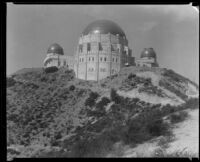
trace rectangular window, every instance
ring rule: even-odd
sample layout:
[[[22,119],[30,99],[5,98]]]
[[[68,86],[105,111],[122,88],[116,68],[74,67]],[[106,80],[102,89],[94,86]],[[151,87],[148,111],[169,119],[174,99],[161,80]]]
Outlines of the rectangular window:
[[[79,61],[81,62],[82,59],[80,57]]]
[[[116,59],[116,63],[118,61],[117,57]]]
[[[92,57],[92,61],[94,61],[94,57]]]
[[[112,68],[112,74],[116,73],[115,72],[114,68],[113,70]]]
[[[111,51],[114,51],[114,48],[112,44],[111,45]]]
[[[79,46],[79,52],[82,52],[83,49],[83,45],[81,43]]]
[[[106,61],[106,57],[104,57],[104,61]]]
[[[103,49],[101,43],[100,42],[98,43],[99,47],[99,51],[102,51]]]
[[[87,51],[91,51],[91,44],[89,43],[87,43]]]
[[[102,57],[100,57],[100,61],[102,62]]]
[[[90,62],[90,58],[89,56],[89,60]]]
[[[113,57],[113,61],[114,63],[114,59]]]
[[[100,68],[100,72],[106,72],[106,69],[104,68]]]
[[[89,68],[88,70],[89,72],[93,72],[94,70],[94,68]]]
[[[120,48],[117,49],[118,53],[120,53]]]

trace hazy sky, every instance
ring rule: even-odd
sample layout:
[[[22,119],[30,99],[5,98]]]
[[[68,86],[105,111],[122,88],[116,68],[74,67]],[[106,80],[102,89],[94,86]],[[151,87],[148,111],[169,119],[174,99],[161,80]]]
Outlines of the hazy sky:
[[[152,47],[156,51],[158,60],[161,67],[172,69],[196,82],[200,81],[199,80],[199,12],[189,5],[117,5],[15,5],[9,2],[7,5],[7,73],[8,75],[22,68],[35,67],[42,67],[45,56],[49,45],[56,42],[62,46],[66,55],[73,55],[77,45],[79,36],[86,26],[93,21],[99,19],[108,19],[117,23],[124,31],[129,42],[129,46],[132,50],[135,57],[139,57],[141,52],[145,48]]]

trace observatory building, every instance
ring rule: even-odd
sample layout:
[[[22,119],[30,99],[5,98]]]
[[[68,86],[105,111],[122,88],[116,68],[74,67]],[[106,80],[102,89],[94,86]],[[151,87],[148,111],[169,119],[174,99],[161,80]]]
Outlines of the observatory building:
[[[159,66],[157,62],[157,59],[156,54],[153,48],[144,48],[144,49],[141,54],[140,59],[136,59],[136,66],[149,67],[157,67]]]
[[[128,45],[128,41],[124,32],[117,24],[109,20],[97,20],[88,25],[83,31],[78,41],[78,44],[74,56],[64,55],[64,50],[59,44],[55,43],[50,46],[47,51],[47,55],[44,61],[44,68],[55,67],[59,68],[63,66],[73,69],[75,73],[77,78],[85,80],[91,80],[98,81],[107,77],[117,74],[123,67],[128,66],[156,67],[158,67],[158,65],[155,51],[151,48],[145,48],[142,52],[140,58],[135,60],[135,57],[132,56],[132,51]]]
[[[45,68],[51,67],[55,67],[59,68],[63,66],[70,67],[68,68],[73,69],[74,60],[75,59],[71,56],[64,55],[64,51],[62,47],[59,44],[55,43],[51,45],[50,46],[47,51],[47,55],[43,63]]]
[[[97,81],[107,77],[119,73],[120,69],[128,64],[130,65],[134,65],[134,57],[132,57],[132,52],[128,46],[128,41],[124,32],[117,24],[111,21],[107,20],[97,20],[87,26],[84,31],[83,31],[78,43],[77,50],[75,56],[75,64],[74,69],[77,78],[87,80],[93,80]]]

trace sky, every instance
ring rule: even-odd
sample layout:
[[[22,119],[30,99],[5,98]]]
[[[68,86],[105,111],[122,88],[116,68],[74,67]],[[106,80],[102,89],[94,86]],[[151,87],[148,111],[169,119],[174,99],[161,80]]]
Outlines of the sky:
[[[6,35],[7,41],[7,76],[22,68],[41,67],[43,66],[43,61],[46,56],[47,50],[50,45],[54,43],[58,43],[63,47],[65,55],[74,55],[78,42],[79,37],[88,24],[99,19],[106,19],[111,20],[118,24],[124,31],[129,42],[129,46],[132,50],[132,55],[137,58],[139,58],[141,53],[144,48],[153,47],[156,53],[159,65],[164,68],[171,69],[197,83],[199,82],[199,11],[195,9],[190,5],[16,5],[11,3],[7,3],[7,30]]]

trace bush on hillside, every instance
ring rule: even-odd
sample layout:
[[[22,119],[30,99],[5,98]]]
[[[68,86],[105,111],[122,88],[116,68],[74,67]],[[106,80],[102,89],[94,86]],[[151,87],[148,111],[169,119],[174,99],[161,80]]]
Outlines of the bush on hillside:
[[[105,107],[110,101],[107,97],[103,97],[97,104],[96,102],[95,108],[96,106],[95,110],[87,110],[88,115],[91,116],[99,117],[105,115],[106,113]]]
[[[163,74],[163,75],[172,79],[177,82],[181,82],[182,78],[176,73],[172,70],[165,70]]]
[[[165,104],[167,105],[162,106],[162,113],[165,115],[169,115],[167,114],[174,113],[177,109],[178,108],[169,104]]]
[[[111,129],[104,132],[100,135],[90,139],[88,138],[82,139],[78,139],[74,145],[72,147],[70,152],[64,155],[67,157],[105,157],[113,148],[113,144],[121,139],[120,138],[121,130],[119,133],[118,131],[120,128],[117,129],[112,129]],[[116,131],[117,130],[117,132]]]
[[[188,96],[186,94],[182,93],[178,90],[176,89],[178,88],[176,88],[170,84],[162,80],[159,81],[159,86],[164,87],[164,88],[169,90],[177,95],[177,96],[186,101],[188,98]]]
[[[187,109],[188,108],[192,109],[199,108],[199,98],[191,98],[187,100],[185,104],[185,108]]]
[[[53,67],[49,67],[44,69],[46,73],[53,73],[59,70],[58,69],[56,66],[51,66]]]
[[[127,126],[127,132],[126,132],[124,137],[123,138],[125,143],[138,143],[151,139],[151,138],[156,136],[165,135],[168,133],[169,133],[169,126],[168,124],[163,122],[162,118],[163,116],[160,110],[158,109],[152,109],[154,110],[150,111],[147,110],[141,113],[140,115],[133,119],[128,121],[126,128]]]
[[[121,102],[121,98],[117,93],[115,89],[111,89],[110,95],[111,101],[113,101],[117,104],[119,104]]]
[[[70,91],[74,91],[75,90],[75,86],[73,85],[72,84],[69,88]]]
[[[183,111],[170,115],[170,120],[173,124],[181,122],[185,120],[189,115],[186,111]]]
[[[137,75],[132,73],[128,75],[128,79],[131,79],[137,77],[135,76]]]
[[[148,123],[146,128],[147,128],[148,131],[151,136],[156,136],[167,135],[165,134],[169,133],[169,126],[166,122],[165,124],[162,119],[159,119]]]
[[[96,92],[91,92],[89,96],[86,100],[85,102],[85,106],[87,106],[91,107],[95,105],[95,102],[96,100],[99,96],[100,95]]]
[[[9,77],[6,79],[6,86],[9,87],[14,86],[16,82],[13,78]]]
[[[110,99],[106,97],[104,97],[100,100],[102,101],[99,101],[96,105],[97,110],[98,109],[102,109],[106,107],[105,106],[109,103],[110,103]]]

